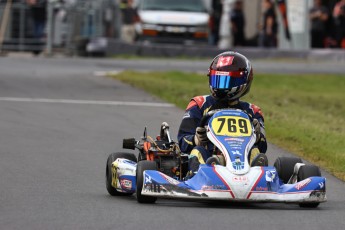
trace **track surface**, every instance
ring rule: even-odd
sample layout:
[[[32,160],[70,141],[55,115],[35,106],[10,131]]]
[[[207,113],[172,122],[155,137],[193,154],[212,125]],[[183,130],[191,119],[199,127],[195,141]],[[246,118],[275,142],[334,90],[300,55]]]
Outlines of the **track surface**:
[[[320,205],[318,209],[301,209],[297,205],[285,204],[242,204],[185,202],[169,200],[160,200],[154,205],[137,204],[135,197],[112,197],[107,194],[104,182],[105,164],[108,153],[121,150],[122,137],[141,137],[144,126],[148,126],[148,132],[153,136],[158,134],[160,123],[165,120],[169,123],[175,136],[183,111],[165,104],[154,104],[146,106],[133,105],[124,103],[122,105],[96,104],[93,101],[141,102],[163,103],[141,91],[103,77],[93,75],[95,71],[138,68],[141,64],[136,61],[124,61],[63,59],[0,58],[0,222],[0,229],[226,229],[343,229],[345,224],[345,184],[326,173],[328,202]],[[272,163],[277,156],[290,154],[270,144],[268,155]],[[150,63],[150,69],[176,68],[177,63],[163,62]],[[198,62],[188,62],[189,71],[203,71]],[[63,103],[57,100],[43,101],[24,100],[21,98],[64,99]]]

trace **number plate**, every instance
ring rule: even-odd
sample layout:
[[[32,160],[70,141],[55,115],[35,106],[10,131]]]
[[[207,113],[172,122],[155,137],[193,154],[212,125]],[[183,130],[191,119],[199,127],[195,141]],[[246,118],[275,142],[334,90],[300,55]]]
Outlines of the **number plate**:
[[[252,130],[250,120],[242,117],[228,116],[220,116],[213,119],[211,124],[212,126],[213,131],[216,135],[223,136],[231,136],[235,137],[246,136],[251,136],[252,132]]]
[[[184,27],[171,26],[167,26],[166,29],[167,32],[176,33],[183,33],[187,31],[188,30]]]

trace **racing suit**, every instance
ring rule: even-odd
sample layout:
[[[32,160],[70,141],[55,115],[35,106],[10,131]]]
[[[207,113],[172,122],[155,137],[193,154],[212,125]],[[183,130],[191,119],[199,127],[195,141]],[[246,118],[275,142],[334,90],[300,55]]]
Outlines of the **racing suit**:
[[[214,148],[214,146],[209,140],[206,147],[202,146],[196,146],[194,139],[196,129],[199,125],[202,117],[208,112],[212,110],[223,109],[228,108],[239,109],[245,111],[249,115],[251,119],[257,119],[260,125],[260,137],[259,139],[253,148],[258,152],[265,153],[267,149],[267,144],[265,135],[264,124],[264,118],[260,108],[250,103],[241,101],[237,101],[231,104],[226,100],[218,100],[210,95],[205,96],[198,96],[193,98],[190,102],[187,107],[180,126],[178,133],[178,140],[180,147],[181,151],[189,154],[189,171],[196,172],[200,164],[204,164],[208,158],[212,156]]]

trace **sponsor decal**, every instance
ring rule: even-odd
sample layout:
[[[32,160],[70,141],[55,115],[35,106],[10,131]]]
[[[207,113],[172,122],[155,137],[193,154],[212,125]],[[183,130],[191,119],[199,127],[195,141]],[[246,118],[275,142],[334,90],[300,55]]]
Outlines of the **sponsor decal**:
[[[231,149],[236,149],[234,150],[239,149],[237,150],[241,150],[243,149],[239,146],[231,146],[230,145]]]
[[[226,186],[222,185],[203,185],[201,189],[202,190],[226,190]]]
[[[215,75],[226,76],[230,75],[230,72],[218,71],[217,72],[216,70]]]
[[[234,169],[238,171],[239,170],[245,169],[244,168],[244,162],[242,162],[238,159],[236,159],[235,162],[232,163]]]
[[[322,182],[319,183],[320,189],[323,189],[324,187],[324,183]]]
[[[229,65],[232,65],[234,57],[235,56],[223,56],[225,57],[220,57],[218,60],[217,64],[217,68]]]
[[[240,143],[236,143],[230,142],[229,144],[230,146],[239,147],[243,145]]]
[[[243,143],[235,142],[228,142],[230,146],[242,146]]]
[[[266,177],[265,175],[266,181],[267,182],[273,182],[274,179],[276,175],[276,171],[266,171]]]
[[[129,190],[132,188],[132,181],[125,179],[120,179],[120,184],[122,188]]]
[[[220,110],[221,114],[225,115],[236,116],[241,116],[241,113],[234,111],[221,111]]]
[[[242,146],[240,145],[229,145],[231,149],[232,149],[237,151],[242,149]]]
[[[238,150],[234,151],[231,151],[233,155],[237,155],[242,156],[242,152],[241,154]]]
[[[228,141],[241,142],[241,143],[244,142],[244,139],[231,137],[232,138],[226,138],[223,140]]]
[[[249,178],[246,176],[234,176],[233,178],[232,176],[232,181],[235,182],[239,183],[240,182],[249,182]]]
[[[306,179],[296,184],[295,188],[298,190],[300,190],[307,186],[311,181],[311,179],[309,178]]]
[[[255,190],[256,191],[268,191],[268,188],[267,187],[263,187],[259,186],[260,187],[256,187]]]

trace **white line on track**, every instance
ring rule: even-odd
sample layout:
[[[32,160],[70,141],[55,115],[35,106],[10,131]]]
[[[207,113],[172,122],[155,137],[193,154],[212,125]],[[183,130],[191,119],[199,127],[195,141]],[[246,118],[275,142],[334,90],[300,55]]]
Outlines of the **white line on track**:
[[[111,75],[116,75],[122,72],[124,70],[110,70],[108,71],[94,71],[94,75],[97,76],[101,77]]]
[[[50,103],[71,104],[78,104],[99,105],[111,105],[118,106],[116,105],[130,106],[134,106],[155,107],[171,107],[175,106],[173,104],[165,103],[145,102],[140,102],[120,101],[104,101],[84,100],[77,100],[59,99],[55,99],[35,98],[22,98],[4,97],[0,97],[0,101],[15,102],[31,102]]]

